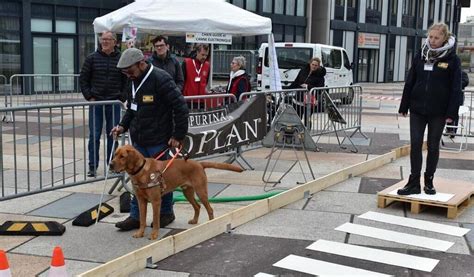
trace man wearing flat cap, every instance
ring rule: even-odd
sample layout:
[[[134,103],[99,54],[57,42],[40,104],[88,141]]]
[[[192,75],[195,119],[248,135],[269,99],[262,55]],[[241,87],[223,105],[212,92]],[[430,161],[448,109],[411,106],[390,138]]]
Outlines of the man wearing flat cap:
[[[125,89],[127,93],[127,110],[118,126],[112,128],[112,133],[116,136],[128,130],[134,147],[146,157],[153,157],[170,147],[179,147],[182,143],[188,130],[188,118],[189,112],[183,96],[170,75],[165,71],[147,63],[141,50],[134,48],[129,48],[123,52],[117,66],[130,80]],[[126,231],[139,228],[139,212],[137,200],[134,196],[130,205],[130,216],[123,221],[116,224],[117,228]],[[173,211],[172,192],[162,196],[160,222],[160,229],[171,223],[175,218]],[[164,154],[163,159],[168,158]]]

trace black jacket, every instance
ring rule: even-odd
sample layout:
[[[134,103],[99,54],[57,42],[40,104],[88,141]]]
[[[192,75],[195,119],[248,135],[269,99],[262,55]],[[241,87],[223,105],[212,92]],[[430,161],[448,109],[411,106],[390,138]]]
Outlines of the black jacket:
[[[92,96],[98,101],[107,100],[118,100],[125,101],[125,95],[123,91],[127,77],[116,67],[121,55],[117,49],[109,55],[106,54],[100,50],[92,53],[87,57],[82,67],[80,74],[80,85],[82,93],[85,99],[89,101]]]
[[[308,86],[308,90],[312,89],[314,87],[324,87],[325,85],[325,81],[324,77],[326,74],[326,69],[323,67],[321,67],[315,71],[310,73],[310,65],[308,64],[300,70],[294,82],[290,85],[289,89],[301,88],[301,85],[306,83]]]
[[[448,117],[452,119],[456,117],[458,113],[459,103],[461,103],[461,65],[460,60],[454,51],[450,51],[445,57],[441,58],[434,63],[432,71],[425,70],[425,62],[422,58],[420,53],[416,55],[413,61],[404,88],[399,113],[407,113],[409,109],[410,112],[422,115],[433,116],[440,115]]]
[[[155,66],[166,71],[167,72],[173,77],[174,81],[179,89],[181,91],[182,91],[184,84],[184,78],[182,69],[180,64],[178,60],[174,57],[170,55],[169,51],[168,50],[167,55],[164,59],[162,59],[156,55],[156,51],[155,53],[154,51],[152,57],[150,57],[149,62],[153,64]]]
[[[188,120],[189,112],[183,96],[168,73],[153,66],[153,70],[136,94],[134,100],[132,97],[131,80],[126,84],[127,98],[127,110],[119,125],[123,126],[127,130],[129,129],[132,141],[140,146],[144,147],[153,146],[164,143],[166,144],[171,137],[179,140],[183,140],[188,130]],[[142,80],[148,72],[151,65],[149,65],[143,74],[134,83],[136,89]],[[131,110],[131,103],[137,103],[137,111]]]

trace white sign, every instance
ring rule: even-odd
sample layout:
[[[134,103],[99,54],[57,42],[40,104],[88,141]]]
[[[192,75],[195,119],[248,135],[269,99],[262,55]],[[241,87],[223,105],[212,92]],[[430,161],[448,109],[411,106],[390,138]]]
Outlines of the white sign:
[[[232,35],[228,34],[218,33],[186,33],[186,42],[189,43],[199,43],[218,44],[232,44]]]
[[[358,36],[358,48],[364,48],[375,49],[379,49],[380,41],[380,34],[366,33],[359,33]]]

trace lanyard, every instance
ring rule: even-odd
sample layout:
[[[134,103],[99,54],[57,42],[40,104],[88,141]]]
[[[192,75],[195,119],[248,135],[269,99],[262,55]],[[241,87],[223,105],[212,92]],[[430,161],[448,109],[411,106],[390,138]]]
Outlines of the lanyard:
[[[192,59],[195,70],[197,74],[197,76],[200,76],[200,73],[203,66],[203,65],[202,63],[198,71],[198,68],[197,70],[196,64],[194,58],[193,61]]]
[[[134,101],[136,94],[146,80],[149,76],[151,73],[153,69],[153,65],[150,65],[150,68],[148,72],[142,80],[140,84],[139,85],[135,91],[135,88],[133,80],[132,82],[132,98]]]

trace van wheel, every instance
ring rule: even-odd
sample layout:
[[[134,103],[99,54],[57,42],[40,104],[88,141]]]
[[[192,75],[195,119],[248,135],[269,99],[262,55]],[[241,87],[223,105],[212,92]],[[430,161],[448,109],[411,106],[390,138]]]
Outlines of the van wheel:
[[[352,87],[350,88],[349,89],[349,90],[347,94],[347,96],[342,98],[341,101],[343,105],[350,105],[353,101],[355,92],[354,94],[354,91]]]

